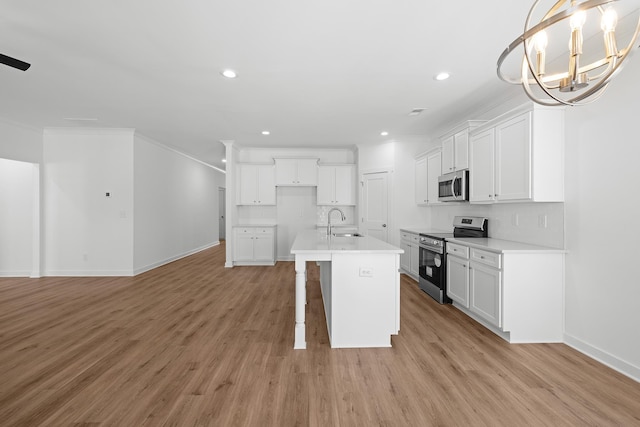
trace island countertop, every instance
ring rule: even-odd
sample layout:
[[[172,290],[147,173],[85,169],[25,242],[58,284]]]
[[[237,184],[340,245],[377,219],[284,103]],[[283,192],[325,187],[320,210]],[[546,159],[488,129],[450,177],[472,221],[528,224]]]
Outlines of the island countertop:
[[[403,250],[378,239],[367,236],[357,237],[345,237],[327,236],[326,232],[323,228],[322,230],[306,230],[298,234],[292,246],[291,251],[292,254],[312,254],[343,253],[347,252],[360,253],[403,253]]]

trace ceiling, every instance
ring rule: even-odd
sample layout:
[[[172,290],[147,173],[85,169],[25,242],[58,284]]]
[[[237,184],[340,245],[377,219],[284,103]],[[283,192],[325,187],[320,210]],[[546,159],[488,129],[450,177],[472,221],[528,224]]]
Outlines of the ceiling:
[[[491,102],[511,87],[496,78],[495,65],[500,52],[520,33],[531,2],[482,1],[428,2],[423,0],[223,1],[91,0],[0,0],[0,52],[33,64],[26,73],[0,65],[0,117],[35,127],[104,127],[133,128],[144,135],[222,169],[223,140],[233,140],[237,145],[251,147],[342,147],[405,138],[422,138],[445,120]],[[230,81],[219,74],[226,67],[237,71],[238,77]],[[435,74],[448,70],[452,78],[442,82],[434,80]],[[407,115],[415,108],[427,108],[420,116]]]

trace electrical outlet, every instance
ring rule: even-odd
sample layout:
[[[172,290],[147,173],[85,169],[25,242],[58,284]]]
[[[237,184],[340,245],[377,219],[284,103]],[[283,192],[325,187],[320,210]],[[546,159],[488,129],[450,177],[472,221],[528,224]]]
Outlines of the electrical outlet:
[[[359,272],[359,276],[362,277],[373,277],[373,269],[368,267],[360,267]]]
[[[515,214],[512,214],[512,225],[517,227],[518,225],[519,227],[519,215],[517,213],[513,213]]]

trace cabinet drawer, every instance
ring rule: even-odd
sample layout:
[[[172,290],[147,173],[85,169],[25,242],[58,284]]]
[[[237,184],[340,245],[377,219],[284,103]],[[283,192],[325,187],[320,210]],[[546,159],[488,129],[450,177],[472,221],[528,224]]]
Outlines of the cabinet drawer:
[[[265,227],[263,228],[255,228],[254,230],[256,234],[261,235],[272,235],[273,233],[273,228],[269,227]]]
[[[235,229],[235,233],[239,235],[246,235],[253,234],[255,230],[253,227],[240,227],[242,228],[237,228]]]
[[[402,233],[401,231],[401,239],[407,241],[407,242],[411,242],[418,243],[419,239],[419,236],[415,234],[403,231]]]
[[[496,253],[482,250],[473,248],[472,247],[470,256],[471,260],[491,266],[495,268],[501,268],[501,254]]]
[[[469,248],[465,246],[447,242],[446,244],[446,248],[447,254],[449,254],[467,259],[469,258]]]

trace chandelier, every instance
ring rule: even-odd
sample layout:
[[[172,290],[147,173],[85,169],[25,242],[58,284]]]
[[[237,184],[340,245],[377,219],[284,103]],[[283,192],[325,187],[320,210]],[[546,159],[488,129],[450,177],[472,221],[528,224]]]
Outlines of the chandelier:
[[[524,32],[507,47],[500,56],[497,63],[497,75],[505,82],[522,85],[528,97],[536,103],[549,106],[586,104],[599,98],[615,74],[619,72],[624,61],[634,49],[636,40],[640,31],[640,17],[628,45],[622,49],[618,48],[615,31],[618,23],[618,15],[611,5],[617,0],[588,0],[580,2],[573,0],[558,0],[537,25],[531,26],[531,21],[540,0],[536,0],[528,14],[525,24]],[[546,31],[552,29],[558,32],[558,26],[563,24],[569,41],[568,50],[569,56],[566,71],[547,75],[547,50],[550,39]],[[603,43],[599,50],[602,56],[593,60],[593,55],[598,49],[588,55],[583,54],[583,29],[589,11],[589,20],[594,16],[599,17]],[[521,75],[517,78],[508,77],[502,72],[503,62],[522,43],[524,50],[521,66]],[[588,57],[590,62],[586,65],[579,63],[583,57]]]

